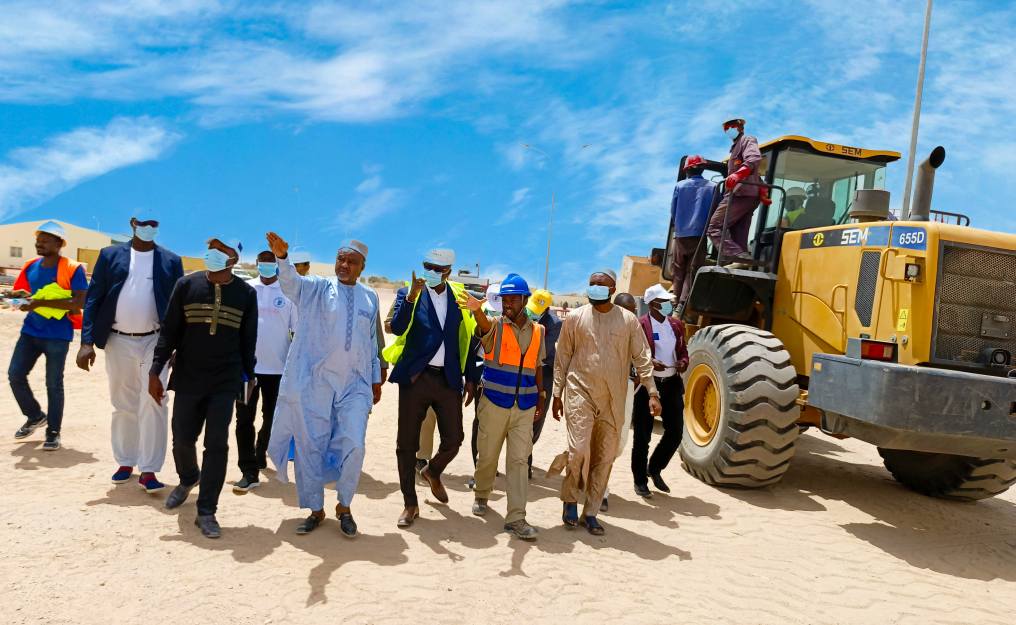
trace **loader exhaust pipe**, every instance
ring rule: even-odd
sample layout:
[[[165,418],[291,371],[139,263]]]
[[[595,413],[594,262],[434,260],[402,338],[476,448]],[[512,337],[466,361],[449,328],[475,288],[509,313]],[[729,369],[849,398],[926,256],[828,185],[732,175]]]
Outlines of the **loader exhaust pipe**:
[[[913,221],[929,221],[936,169],[944,162],[946,151],[943,146],[938,146],[933,149],[928,157],[919,165],[913,193],[913,201],[907,219]]]

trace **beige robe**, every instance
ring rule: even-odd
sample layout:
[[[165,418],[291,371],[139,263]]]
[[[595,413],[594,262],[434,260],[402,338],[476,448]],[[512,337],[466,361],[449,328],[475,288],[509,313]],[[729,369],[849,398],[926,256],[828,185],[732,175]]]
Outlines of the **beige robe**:
[[[561,497],[564,502],[577,502],[584,493],[585,516],[596,516],[615,459],[625,418],[625,406],[630,368],[633,364],[641,381],[652,394],[656,394],[650,351],[642,329],[635,315],[617,306],[606,313],[597,312],[590,304],[573,311],[565,318],[557,345],[554,375],[554,395],[563,398],[569,448],[566,475],[562,484]]]

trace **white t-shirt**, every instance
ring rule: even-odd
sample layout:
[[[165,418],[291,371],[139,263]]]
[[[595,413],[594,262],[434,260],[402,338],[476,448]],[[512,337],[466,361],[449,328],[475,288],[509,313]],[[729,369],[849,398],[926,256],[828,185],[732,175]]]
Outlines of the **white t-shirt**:
[[[669,321],[665,319],[662,323],[656,321],[656,319],[650,316],[654,337],[655,359],[668,366],[663,371],[653,371],[654,377],[670,377],[676,374],[676,348],[677,340]]]
[[[283,293],[278,280],[268,285],[264,284],[259,277],[247,281],[256,290],[258,305],[258,323],[255,374],[279,375],[283,373],[288,352],[291,342],[291,334],[295,329],[297,319],[295,306]]]
[[[131,247],[129,272],[118,297],[113,330],[126,333],[145,333],[157,330],[159,321],[154,292],[153,273],[154,251],[140,252]]]
[[[430,298],[441,327],[443,331],[448,313],[448,302],[447,300],[449,288],[446,283],[444,292],[439,294],[432,288],[428,287]],[[433,366],[444,367],[445,349],[443,338],[436,353],[429,363],[429,365]]]

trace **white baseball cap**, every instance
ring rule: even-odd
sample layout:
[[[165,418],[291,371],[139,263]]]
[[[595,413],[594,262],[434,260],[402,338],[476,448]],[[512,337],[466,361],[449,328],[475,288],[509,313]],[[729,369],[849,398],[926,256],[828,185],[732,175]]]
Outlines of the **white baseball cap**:
[[[648,287],[644,294],[643,301],[647,304],[653,301],[662,299],[666,300],[670,300],[672,296],[662,285],[658,284]]]

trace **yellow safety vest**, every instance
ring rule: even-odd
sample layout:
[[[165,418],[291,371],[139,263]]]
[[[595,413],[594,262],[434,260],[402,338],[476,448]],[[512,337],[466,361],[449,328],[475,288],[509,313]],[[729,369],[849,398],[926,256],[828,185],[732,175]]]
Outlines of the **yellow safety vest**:
[[[460,366],[460,371],[464,373],[469,351],[469,343],[476,326],[476,322],[471,313],[464,310],[462,314],[462,320],[458,329],[458,339]],[[382,354],[386,361],[394,366],[400,361],[405,347],[406,339],[412,327],[415,316],[416,307],[419,301],[419,297],[414,301],[410,322],[405,332],[397,337],[393,343],[383,349]],[[451,289],[453,296],[457,301],[459,295],[466,290],[462,283],[447,281],[447,286]]]

